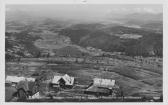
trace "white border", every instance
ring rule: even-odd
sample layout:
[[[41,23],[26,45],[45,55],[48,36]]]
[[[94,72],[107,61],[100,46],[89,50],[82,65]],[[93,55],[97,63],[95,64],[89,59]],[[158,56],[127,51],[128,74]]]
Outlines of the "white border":
[[[0,97],[0,101],[3,101],[4,99],[5,91],[4,93],[5,88],[4,83],[5,77],[4,73],[5,75],[5,44],[4,46],[5,42],[5,26],[4,28],[5,24],[5,20],[4,22],[5,18],[5,14],[4,10],[5,12],[4,7],[4,2],[0,0],[0,43],[1,41],[0,47],[1,51],[0,49],[0,59],[1,57],[0,61],[1,59],[0,64],[0,69],[1,67],[0,71],[1,69],[0,78],[1,76],[0,83],[0,87],[1,85],[0,90],[0,95],[1,93]]]
[[[10,103],[6,103],[4,102],[5,90],[4,86],[5,76],[5,55],[5,26],[5,5],[8,4],[163,4],[164,24],[163,23],[164,29],[164,36],[163,41],[164,47],[163,45],[164,50],[163,65],[163,90],[164,98],[163,96],[164,102],[162,103],[144,103],[146,102],[138,103],[134,102],[130,103],[119,102],[115,103],[93,103],[74,103],[77,104],[118,104],[123,104],[134,105],[138,104],[153,105],[168,105],[168,68],[166,64],[168,64],[168,50],[167,46],[168,42],[168,0],[0,0],[0,42],[2,42],[0,45],[0,55],[1,59],[0,64],[1,71],[0,76],[1,77],[0,82],[0,99],[1,103],[6,104],[24,104],[22,103],[16,103],[14,102]],[[75,104],[71,102],[72,103],[46,103],[49,104]],[[40,104],[38,103],[30,103],[33,104]],[[23,103],[26,104],[31,104],[29,103]],[[39,103],[42,104],[47,104],[45,103]]]
[[[106,4],[108,3],[113,4],[131,4],[129,3],[134,4],[138,4],[136,3],[140,4],[138,3],[143,4],[159,4],[159,3],[161,4],[165,1],[167,0],[5,0],[5,3],[10,4],[33,4],[31,3],[36,4],[40,4],[38,3],[43,4],[50,4],[52,3],[57,4],[61,3],[62,4],[75,4],[73,3],[78,4],[103,4],[101,3]]]

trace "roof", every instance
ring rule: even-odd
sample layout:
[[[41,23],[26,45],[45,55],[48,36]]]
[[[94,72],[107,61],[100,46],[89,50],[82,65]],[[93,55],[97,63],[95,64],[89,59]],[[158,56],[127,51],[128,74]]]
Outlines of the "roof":
[[[32,78],[30,77],[25,79],[28,81],[33,81],[34,83],[35,79],[36,78]]]
[[[100,87],[104,87],[111,88],[115,85],[115,80],[108,79],[94,78],[93,83],[93,85]]]
[[[54,76],[53,80],[52,81],[53,84],[59,84],[59,80],[62,78],[65,82],[65,85],[73,85],[74,81],[74,77],[68,76],[70,75],[65,74],[64,76]]]
[[[52,83],[57,84],[59,84],[59,80],[63,77],[61,76],[54,76],[54,79],[53,77]]]
[[[7,82],[13,82],[17,83],[21,81],[25,80],[25,77],[12,76],[7,76],[6,79]]]
[[[74,81],[74,77],[70,77],[69,75],[65,74],[62,78],[66,81],[66,85],[73,85]]]
[[[12,82],[17,83],[21,81],[27,81],[25,80],[29,81],[33,81],[34,83],[35,79],[36,78],[30,78],[32,77],[28,78],[24,77],[12,76],[7,76],[6,78],[6,82]]]
[[[29,97],[29,99],[36,99],[40,98],[40,93],[38,92]]]

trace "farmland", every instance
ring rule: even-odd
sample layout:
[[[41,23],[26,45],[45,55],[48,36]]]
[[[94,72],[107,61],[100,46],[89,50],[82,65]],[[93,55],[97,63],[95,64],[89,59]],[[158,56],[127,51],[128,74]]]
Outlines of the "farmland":
[[[72,76],[76,78],[78,85],[80,85],[86,87],[91,83],[93,78],[97,77],[102,78],[112,79],[116,80],[116,84],[120,86],[124,91],[124,95],[128,97],[129,96],[149,96],[147,97],[154,96],[160,96],[162,93],[162,68],[158,66],[157,70],[153,69],[155,65],[136,62],[127,61],[116,59],[110,58],[110,62],[106,63],[106,58],[99,57],[99,62],[101,63],[94,62],[96,63],[90,62],[89,64],[89,58],[84,62],[82,62],[83,58],[79,58],[77,59],[81,59],[81,62],[76,62],[76,58],[57,57],[59,58],[24,58],[19,62],[10,62],[6,63],[6,74],[9,75],[19,75],[32,76],[34,73],[42,71],[48,71],[52,72],[56,74],[67,74]],[[74,96],[74,93],[71,89],[68,93],[68,96]],[[64,96],[67,96],[66,93],[61,93],[57,96],[61,97],[61,94]],[[78,90],[83,91],[80,89],[76,89],[75,92],[75,97],[76,95],[76,91]],[[129,64],[133,63],[131,66]]]

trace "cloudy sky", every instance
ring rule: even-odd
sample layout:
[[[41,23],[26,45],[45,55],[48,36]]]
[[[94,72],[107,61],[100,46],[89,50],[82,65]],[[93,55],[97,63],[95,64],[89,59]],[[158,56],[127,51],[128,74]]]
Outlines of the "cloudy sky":
[[[99,4],[77,4],[75,5],[71,4],[67,4],[59,5],[61,4],[49,5],[41,5],[33,4],[35,5],[30,4],[32,5],[8,5],[6,6],[6,10],[7,12],[18,11],[23,11],[28,12],[35,15],[44,16],[57,17],[73,19],[100,19],[105,18],[110,16],[121,15],[129,14],[134,13],[150,13],[155,14],[162,13],[162,5],[157,5],[151,4],[153,5],[145,4],[147,5],[142,4],[138,5],[134,4],[129,4],[117,5],[112,4],[111,5],[103,4],[105,5]]]

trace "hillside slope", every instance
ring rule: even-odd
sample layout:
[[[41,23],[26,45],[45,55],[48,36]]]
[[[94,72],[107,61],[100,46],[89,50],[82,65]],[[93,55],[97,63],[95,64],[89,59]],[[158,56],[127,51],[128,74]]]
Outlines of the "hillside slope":
[[[60,35],[64,35],[70,37],[71,41],[75,44],[85,47],[89,46],[101,49],[105,51],[113,52],[115,51],[124,52],[129,55],[132,56],[138,55],[139,56],[162,56],[162,46],[163,48],[162,42],[163,38],[162,34],[157,33],[150,31],[152,30],[147,31],[147,30],[133,28],[122,26],[109,27],[96,29],[95,27],[94,30],[88,29],[87,30],[85,26],[83,29],[81,25],[80,28],[74,28],[76,29],[71,28],[73,27],[64,29],[59,32]],[[136,39],[132,39],[126,38],[128,39],[123,39],[117,36],[121,36],[125,34],[132,34],[141,35],[142,37],[143,38]]]
[[[29,31],[23,31],[19,33],[6,33],[5,42],[5,55],[7,59],[9,59],[13,57],[19,57],[19,56],[21,57],[36,56],[36,55],[39,51],[39,50],[34,44],[34,40],[35,42],[38,38],[39,40],[39,37],[36,37],[28,34]]]

